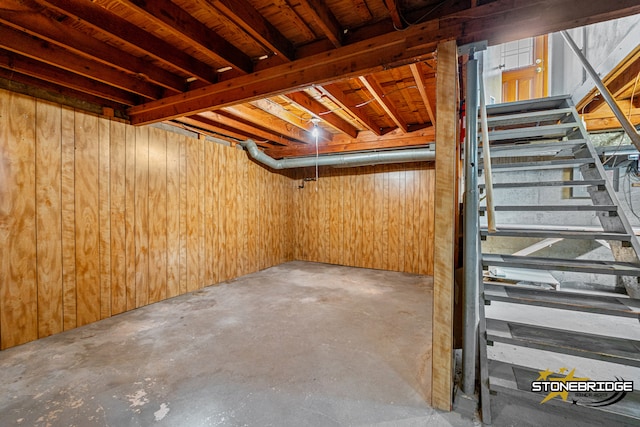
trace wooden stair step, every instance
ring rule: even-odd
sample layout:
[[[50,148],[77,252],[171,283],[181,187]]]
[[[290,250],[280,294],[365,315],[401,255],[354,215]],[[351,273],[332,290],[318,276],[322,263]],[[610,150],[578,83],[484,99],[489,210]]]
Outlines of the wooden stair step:
[[[507,284],[501,285],[484,283],[484,297],[486,301],[496,301],[554,308],[593,313],[612,315],[621,317],[640,318],[640,300],[615,295],[611,296],[552,290],[536,289]]]

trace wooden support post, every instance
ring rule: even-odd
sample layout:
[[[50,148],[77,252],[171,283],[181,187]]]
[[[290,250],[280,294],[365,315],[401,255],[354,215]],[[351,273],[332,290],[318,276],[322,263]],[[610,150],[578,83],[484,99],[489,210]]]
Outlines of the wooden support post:
[[[455,40],[440,43],[437,50],[438,58],[436,92],[436,104],[438,120],[436,126],[436,156],[435,213],[434,258],[434,280],[432,340],[433,349],[432,362],[432,407],[443,410],[451,410],[453,383],[453,320],[455,235],[458,202],[457,198],[458,166],[457,150],[458,100],[457,48]]]

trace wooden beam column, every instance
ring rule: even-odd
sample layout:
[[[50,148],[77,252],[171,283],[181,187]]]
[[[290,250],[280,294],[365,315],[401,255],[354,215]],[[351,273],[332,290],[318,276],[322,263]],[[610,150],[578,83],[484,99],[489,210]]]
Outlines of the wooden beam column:
[[[437,51],[438,57],[436,95],[437,118],[436,133],[435,229],[434,242],[434,278],[432,347],[432,407],[443,410],[451,411],[454,367],[453,360],[453,322],[455,234],[458,202],[456,189],[458,177],[457,170],[458,161],[457,154],[458,98],[457,51],[456,40],[439,43]]]

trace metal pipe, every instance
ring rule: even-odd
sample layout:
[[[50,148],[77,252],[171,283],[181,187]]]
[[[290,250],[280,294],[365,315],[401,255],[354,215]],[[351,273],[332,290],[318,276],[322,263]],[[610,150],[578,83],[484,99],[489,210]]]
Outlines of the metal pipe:
[[[581,61],[583,66],[592,79],[593,79],[596,86],[629,137],[638,150],[640,150],[640,136],[633,125],[620,109],[620,108],[610,92],[597,73],[577,46],[567,31],[561,31],[562,36],[570,48]]]
[[[477,331],[478,325],[477,314],[479,279],[480,275],[479,226],[478,171],[477,164],[478,142],[478,135],[477,131],[478,121],[478,61],[474,59],[472,50],[467,66],[466,115],[465,168],[464,223],[464,257],[463,261],[464,275],[464,304],[463,319],[464,323],[463,340],[463,392],[470,396],[475,394],[475,388],[477,349]]]
[[[314,157],[308,157],[290,158],[278,160],[274,159],[263,152],[258,148],[254,141],[250,140],[246,140],[240,144],[245,147],[252,158],[257,161],[273,169],[279,170],[284,169],[305,167],[318,165],[321,166],[361,166],[378,164],[429,161],[435,160],[435,151],[431,148],[405,149],[401,150],[343,154],[337,154]]]

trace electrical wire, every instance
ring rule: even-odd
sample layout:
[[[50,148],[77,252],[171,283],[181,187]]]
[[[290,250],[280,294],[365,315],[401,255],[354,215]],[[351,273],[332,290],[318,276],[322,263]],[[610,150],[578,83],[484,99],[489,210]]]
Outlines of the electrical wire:
[[[440,7],[450,0],[443,0],[432,8],[419,18],[415,22],[411,23],[404,17],[398,8],[398,13],[401,19],[407,24],[407,28],[397,28],[394,22],[393,26],[396,31],[405,31],[411,27],[419,24],[427,17]]]
[[[633,199],[631,193],[631,181],[640,182],[640,178],[638,175],[637,163],[631,163],[627,168],[625,175],[626,189],[626,193],[623,188],[623,193],[630,210],[634,216],[638,219],[640,219],[640,215],[636,212],[633,206]]]

